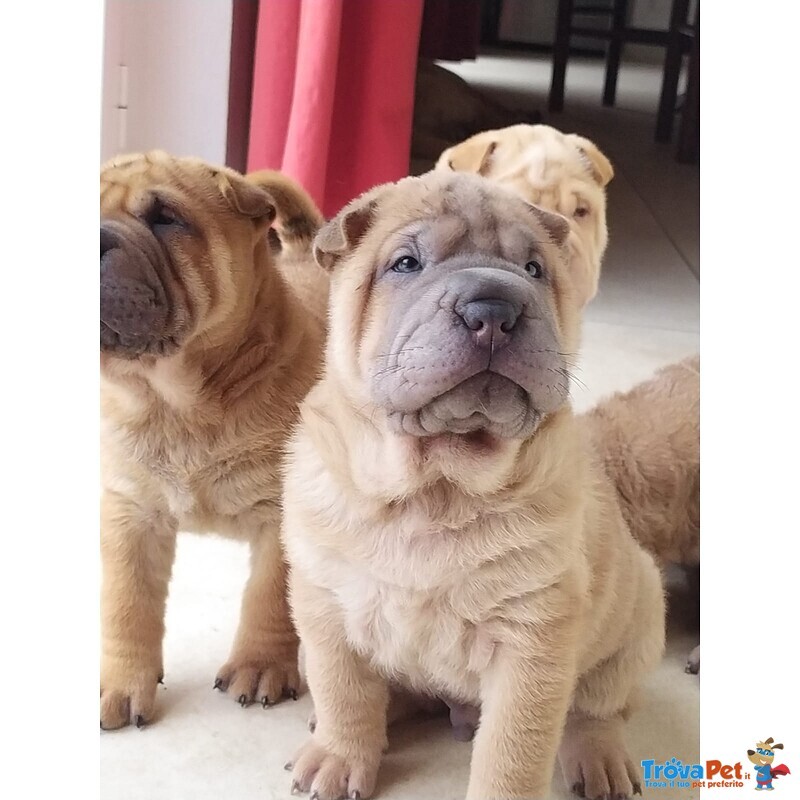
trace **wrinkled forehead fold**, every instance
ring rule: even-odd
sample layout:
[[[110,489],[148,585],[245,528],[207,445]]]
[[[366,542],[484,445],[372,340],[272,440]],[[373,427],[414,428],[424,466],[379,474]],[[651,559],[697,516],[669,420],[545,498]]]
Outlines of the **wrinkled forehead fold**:
[[[459,246],[467,246],[487,252],[496,252],[500,243],[500,229],[503,225],[501,211],[495,198],[481,186],[474,183],[459,186],[457,194],[450,194],[445,199],[440,229],[442,239],[452,247]]]
[[[135,176],[122,180],[118,174],[105,181],[101,182],[100,202],[102,215],[107,215],[119,212],[133,212],[160,183],[154,180],[148,175]]]
[[[438,251],[434,254],[440,260],[461,249],[494,255],[514,262],[527,260],[532,254],[532,249],[543,250],[549,242],[546,232],[538,226],[524,202],[508,197],[498,198],[488,193],[483,193],[476,202],[455,205],[449,212],[435,222],[432,228]]]
[[[101,214],[108,214],[116,212],[134,212],[154,194],[171,204],[183,213],[190,211],[185,198],[191,198],[191,207],[208,206],[223,208],[214,170],[198,162],[146,156],[120,163],[113,162],[101,172],[100,192]]]
[[[443,261],[457,252],[464,247],[466,238],[470,232],[467,220],[463,217],[454,213],[445,213],[428,221],[423,226],[418,238],[421,248],[426,256],[436,262]]]
[[[108,162],[100,173],[100,191],[101,213],[108,213],[114,210],[126,210],[136,203],[141,196],[155,186],[164,183],[169,173],[166,162],[162,160],[156,161],[145,155],[122,158]]]
[[[461,218],[470,230],[475,230],[494,224],[494,198],[485,189],[479,180],[464,180],[462,176],[458,176],[442,199],[442,214],[451,215]]]
[[[130,186],[120,182],[115,182],[112,180],[105,180],[101,179],[100,194],[100,208],[101,216],[107,215],[117,210],[123,209],[128,205],[129,201]]]

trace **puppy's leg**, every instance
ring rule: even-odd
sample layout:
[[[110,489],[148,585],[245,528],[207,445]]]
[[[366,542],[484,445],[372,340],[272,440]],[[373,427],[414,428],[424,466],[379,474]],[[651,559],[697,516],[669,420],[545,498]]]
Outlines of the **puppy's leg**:
[[[251,573],[243,595],[239,626],[230,657],[217,674],[214,687],[226,691],[244,707],[257,699],[265,708],[288,696],[297,699],[299,680],[297,665],[298,641],[289,613],[286,582],[287,571],[277,530],[265,525],[251,540]]]
[[[662,656],[664,644],[664,605],[658,573],[652,565],[642,572],[640,595],[637,602],[637,616],[632,622],[628,640],[611,656],[581,676],[577,684],[559,756],[566,784],[579,796],[589,798],[626,798],[641,792],[639,771],[630,758],[624,740],[624,721],[631,706],[636,686],[644,674],[655,666]]]
[[[690,654],[684,671],[690,674],[699,674],[700,668],[700,645],[697,645]]]
[[[400,687],[391,686],[387,714],[387,726],[391,726],[420,716],[436,716],[444,713],[449,707],[440,699],[412,692]],[[311,733],[315,732],[317,721],[316,714],[313,709],[307,723],[308,728]],[[468,739],[464,737],[463,741],[470,741],[477,725],[478,709],[474,709],[474,720]],[[464,706],[465,714],[469,714],[472,707]],[[451,710],[451,721],[453,715]]]
[[[698,608],[700,603],[700,569],[699,565],[687,567],[687,583],[692,596],[696,600]],[[690,674],[699,674],[700,668],[700,643],[691,652],[688,657],[685,671]]]
[[[101,600],[102,648],[100,683],[100,726],[104,729],[114,729],[133,723],[139,726],[152,720],[157,685],[163,673],[162,652],[165,606],[175,549],[177,531],[174,521],[156,512],[148,513],[136,503],[114,492],[105,491],[101,503],[101,553],[103,568],[103,580]]]
[[[481,716],[474,742],[467,800],[511,800],[515,798],[538,800],[549,797],[558,745],[575,679],[575,619],[550,619],[545,625],[519,625],[510,638],[498,645],[491,664],[481,679]]]
[[[374,672],[366,661],[349,647],[341,620],[328,593],[306,583],[294,570],[292,578],[292,605],[306,652],[306,673],[317,720],[314,734],[287,765],[292,771],[292,790],[310,791],[317,800],[339,800],[343,798],[369,798],[374,791],[381,755],[387,744],[387,710],[389,695],[387,682]]]
[[[639,771],[628,755],[624,740],[624,722],[622,714],[598,720],[580,712],[570,712],[568,718],[561,747],[559,751],[559,757],[566,785],[580,798],[628,798],[635,794],[641,794]]]

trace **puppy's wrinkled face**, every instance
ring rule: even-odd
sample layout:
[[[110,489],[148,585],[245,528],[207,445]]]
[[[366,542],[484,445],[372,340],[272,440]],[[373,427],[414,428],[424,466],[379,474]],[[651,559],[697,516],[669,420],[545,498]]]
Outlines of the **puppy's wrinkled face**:
[[[431,173],[377,189],[350,205],[320,233],[315,246],[320,263],[334,268],[330,356],[351,384],[361,388],[354,402],[367,402],[383,411],[393,431],[423,438],[445,434],[522,439],[531,435],[542,419],[566,403],[569,387],[565,359],[579,336],[577,307],[564,263],[568,225],[563,218],[537,209],[488,181],[468,175]]]
[[[584,304],[596,294],[601,262],[608,242],[605,188],[614,176],[613,167],[604,154],[589,140],[575,134],[566,134],[547,125],[516,125],[504,129],[480,133],[444,152],[437,163],[436,169],[472,172],[496,181],[531,203],[564,216],[571,222],[570,246],[572,250],[573,270]]]
[[[104,357],[131,360],[172,355],[193,339],[224,324],[231,311],[254,290],[254,248],[275,214],[270,195],[229,169],[214,168],[197,159],[177,159],[160,152],[116,158],[102,167],[100,179],[100,345]]]

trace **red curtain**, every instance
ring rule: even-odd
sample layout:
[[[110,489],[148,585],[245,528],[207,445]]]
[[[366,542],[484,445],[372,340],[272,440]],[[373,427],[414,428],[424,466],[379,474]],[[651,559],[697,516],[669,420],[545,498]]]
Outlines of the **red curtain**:
[[[349,200],[378,183],[395,180],[408,174],[417,54],[424,0],[261,0],[256,41],[248,164],[248,169],[277,168],[300,181],[328,216],[332,216]]]

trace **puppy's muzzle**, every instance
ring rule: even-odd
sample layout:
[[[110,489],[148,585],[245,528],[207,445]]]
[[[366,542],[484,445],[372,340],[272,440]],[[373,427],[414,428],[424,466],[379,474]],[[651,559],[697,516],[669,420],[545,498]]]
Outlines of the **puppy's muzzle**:
[[[127,229],[124,224],[111,220],[100,225],[100,342],[102,351],[133,359],[145,353],[164,354],[172,347],[169,332],[169,297],[156,265],[163,257],[154,243],[149,241],[147,233]]]
[[[457,302],[454,307],[454,311],[468,329],[473,332],[473,341],[480,347],[489,349],[493,352],[509,342],[521,313],[522,309],[521,305],[512,303],[506,300],[489,298],[472,300],[468,302]]]

